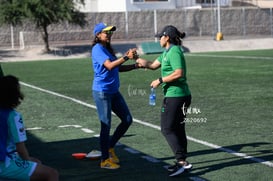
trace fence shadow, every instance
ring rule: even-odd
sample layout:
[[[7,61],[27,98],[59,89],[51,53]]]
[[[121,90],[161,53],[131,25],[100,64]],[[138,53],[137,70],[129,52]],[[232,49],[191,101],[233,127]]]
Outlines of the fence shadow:
[[[246,165],[255,164],[259,162],[268,161],[272,161],[273,159],[273,150],[271,149],[266,149],[268,150],[263,149],[259,150],[260,149],[256,149],[261,146],[264,145],[272,144],[273,143],[263,142],[256,142],[252,143],[249,143],[232,145],[223,147],[220,147],[229,151],[233,151],[233,153],[237,152],[239,153],[242,148],[247,147],[251,147],[256,148],[254,151],[243,152],[246,154],[253,157],[253,159],[248,159],[236,156],[225,158],[224,159],[215,157],[215,159],[205,160],[206,161],[192,162],[194,166],[192,170],[194,176],[195,175],[201,175],[206,174],[209,172],[220,170],[224,168],[242,165]],[[189,153],[189,157],[193,157],[203,155],[207,155],[214,154],[223,153],[223,151],[219,149],[205,149],[207,150],[202,150],[191,152]],[[161,160],[166,160],[171,159],[168,157],[164,157],[166,158],[161,158]],[[199,166],[197,165],[202,165],[204,164],[207,166]]]
[[[5,58],[12,58],[16,57],[17,53],[18,55],[18,50],[0,50],[0,61]]]
[[[102,181],[106,180],[133,181],[145,180],[149,181],[180,180],[182,179],[186,181],[190,179],[192,175],[188,173],[183,174],[176,178],[169,178],[167,171],[164,167],[166,163],[154,160],[147,160],[150,156],[126,146],[121,144],[116,147],[116,152],[119,156],[121,161],[121,169],[115,170],[101,169],[99,166],[100,160],[95,160],[87,159],[77,160],[72,157],[72,153],[79,152],[89,153],[93,149],[99,149],[99,142],[97,137],[51,142],[46,143],[41,141],[32,134],[28,134],[28,141],[27,146],[31,155],[40,159],[45,164],[55,168],[60,172],[60,180],[65,181],[83,181],[98,180]],[[128,136],[134,136],[133,134]]]

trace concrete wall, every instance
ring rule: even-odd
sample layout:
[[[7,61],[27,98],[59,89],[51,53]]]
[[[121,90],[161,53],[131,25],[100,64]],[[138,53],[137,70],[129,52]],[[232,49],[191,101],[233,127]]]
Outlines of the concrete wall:
[[[92,32],[95,24],[99,22],[103,22],[116,26],[117,30],[113,36],[113,40],[153,40],[155,32],[159,31],[166,25],[171,24],[175,26],[180,30],[186,32],[189,38],[198,37],[198,39],[207,38],[214,38],[217,32],[217,10],[215,9],[188,10],[184,9],[178,10],[166,10],[146,11],[124,12],[102,13],[87,13],[87,19],[88,23],[85,28],[81,29],[80,27],[66,23],[56,24],[49,27],[49,38],[51,44],[61,43],[82,42],[91,42],[93,38]],[[248,37],[257,37],[261,36],[266,37],[273,37],[273,26],[272,9],[256,9],[252,8],[244,9],[241,8],[237,9],[221,9],[221,28],[224,38],[233,37],[245,38]],[[25,45],[29,46],[37,44],[43,44],[39,35],[39,30],[35,29],[32,23],[26,22],[21,26],[14,27],[14,41],[16,46],[19,46],[19,31],[28,32],[24,33]],[[0,27],[0,45],[7,47],[11,45],[10,26],[5,26]]]
[[[143,2],[135,2],[132,0],[116,0],[112,1],[106,0],[85,0],[85,6],[80,6],[78,7],[80,11],[85,12],[123,12],[128,11],[126,12],[135,11],[147,10],[162,9],[174,9],[184,7],[192,7],[196,6],[195,0],[186,0],[188,1],[182,0],[169,0],[165,2],[161,1],[155,2],[157,1]]]

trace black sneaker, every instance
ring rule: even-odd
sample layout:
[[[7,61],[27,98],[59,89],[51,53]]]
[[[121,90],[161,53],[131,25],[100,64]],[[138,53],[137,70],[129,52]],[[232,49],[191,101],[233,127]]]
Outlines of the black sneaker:
[[[184,169],[187,171],[188,171],[192,168],[192,164],[191,164],[186,161],[185,160],[183,164],[182,164]],[[176,168],[178,163],[176,161],[175,164],[168,167],[167,166],[167,170],[170,172],[173,172]]]
[[[183,165],[182,165],[178,163],[175,165],[170,167],[172,167],[172,170],[170,174],[169,176],[171,177],[176,176],[183,173],[185,169],[184,169]],[[171,170],[171,169],[168,168],[168,170]]]
[[[168,166],[167,169],[169,172],[173,172],[177,165],[176,161],[174,165],[172,165]]]

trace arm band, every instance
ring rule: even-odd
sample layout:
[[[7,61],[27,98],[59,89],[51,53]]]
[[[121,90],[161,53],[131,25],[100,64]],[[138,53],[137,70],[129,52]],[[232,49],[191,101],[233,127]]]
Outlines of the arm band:
[[[128,56],[124,56],[123,58],[125,61],[129,60],[129,57]]]

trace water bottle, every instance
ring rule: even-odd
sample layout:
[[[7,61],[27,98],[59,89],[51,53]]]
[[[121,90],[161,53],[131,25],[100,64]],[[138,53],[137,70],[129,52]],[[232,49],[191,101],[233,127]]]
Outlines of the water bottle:
[[[154,88],[152,86],[151,91],[149,98],[149,105],[154,106],[156,105],[156,93]]]

